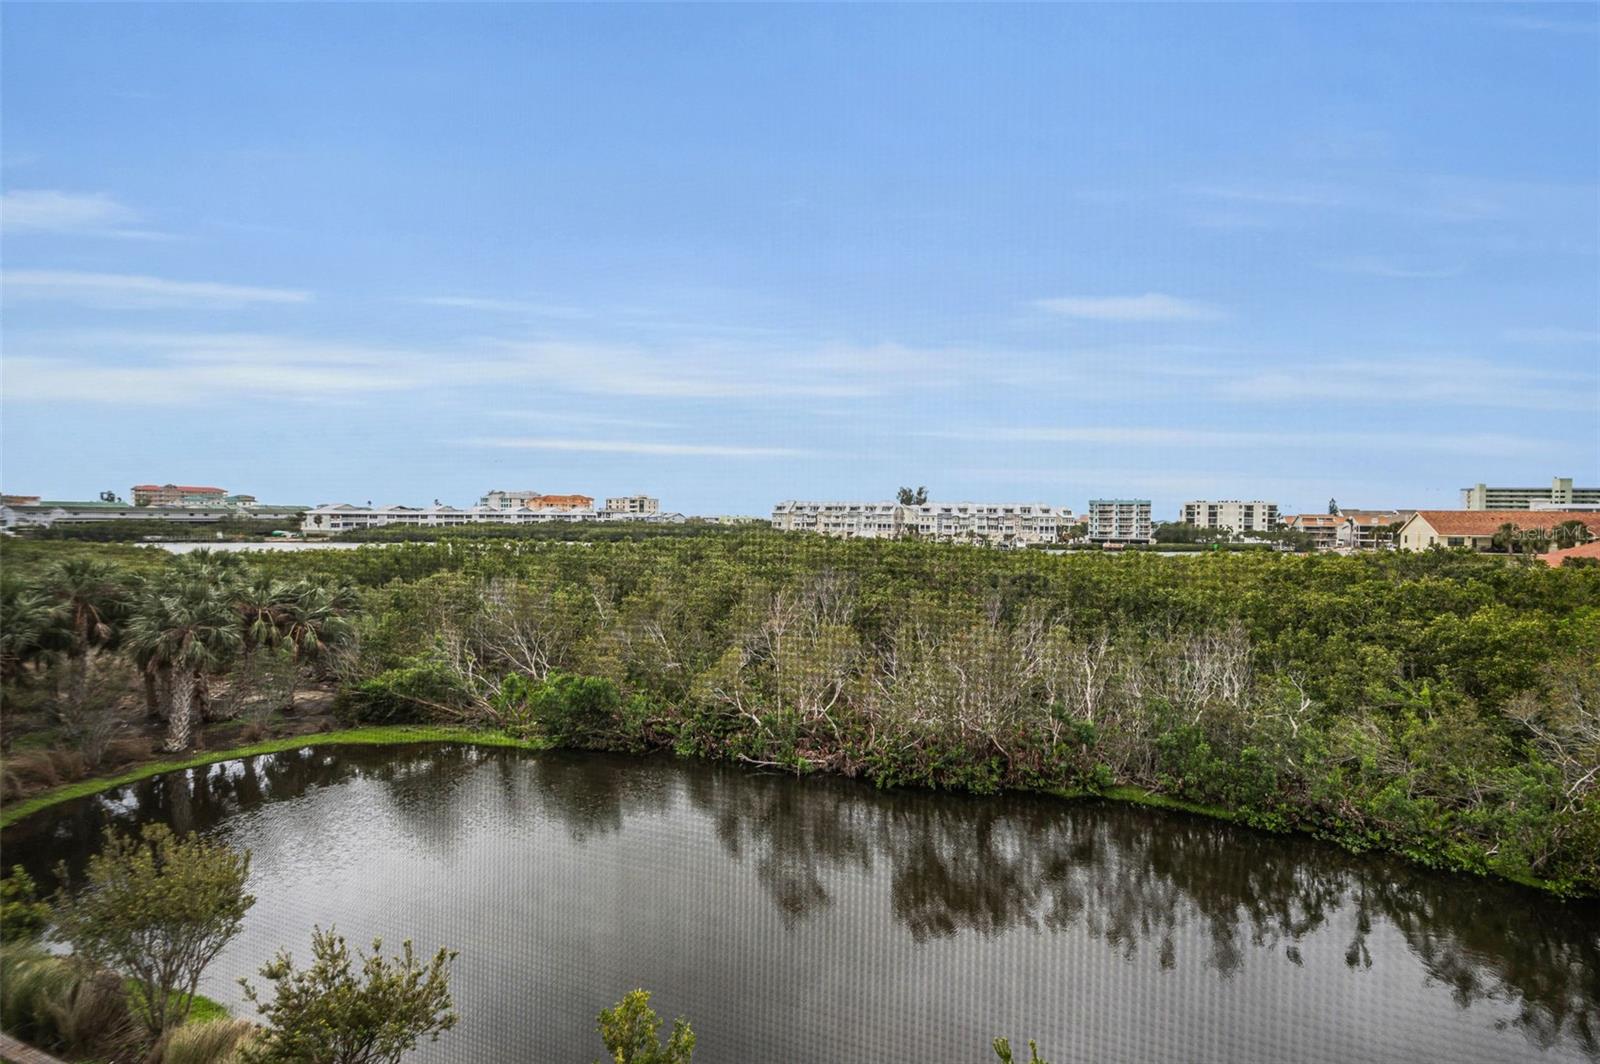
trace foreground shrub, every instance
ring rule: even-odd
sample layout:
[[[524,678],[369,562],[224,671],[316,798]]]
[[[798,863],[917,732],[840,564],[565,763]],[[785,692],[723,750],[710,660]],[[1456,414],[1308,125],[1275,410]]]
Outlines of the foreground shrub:
[[[1015,1059],[1013,1051],[1008,1039],[1001,1037],[995,1039],[992,1045],[997,1057],[1005,1064],[1014,1064]],[[1030,1053],[1028,1064],[1049,1064],[1039,1056],[1036,1042],[1030,1039],[1028,1044]]]
[[[259,1029],[256,1024],[244,1019],[225,1018],[199,1022],[192,1021],[169,1031],[154,1056],[163,1064],[237,1064],[243,1051],[258,1037]]]
[[[42,1044],[53,1041],[53,1026],[50,1021],[49,1003],[64,999],[73,984],[73,973],[63,959],[49,955],[34,947],[11,945],[0,951],[0,1027],[20,1038],[31,1040]]]
[[[406,665],[388,670],[340,692],[334,704],[334,714],[346,724],[387,724],[422,723],[465,716],[475,701],[473,693],[467,689],[458,673],[441,661],[425,657],[413,659]]]
[[[197,836],[179,837],[163,824],[149,824],[137,837],[118,835],[108,827],[103,851],[89,860],[86,886],[74,897],[63,891],[57,904],[59,932],[82,959],[129,974],[135,1013],[145,1020],[150,1034],[157,1037],[187,1018],[201,973],[241,928],[243,917],[256,899],[245,891],[251,856]]]
[[[660,1043],[659,1032],[663,1020],[649,1007],[650,993],[641,988],[630,992],[616,1005],[601,1012],[597,1018],[600,1034],[613,1064],[690,1064],[696,1038],[688,1022],[682,1018],[675,1019],[670,1037],[665,1045]]]
[[[51,913],[49,905],[38,898],[35,882],[21,866],[13,866],[11,873],[0,881],[0,942],[7,943],[37,939],[49,924]]]
[[[140,1026],[132,1014],[123,980],[115,973],[41,951],[35,947],[11,945],[0,953],[0,1025],[12,1034],[48,1050],[78,1057],[120,1059],[121,1055],[132,1051],[141,1041]]]
[[[371,955],[353,958],[342,936],[317,928],[312,935],[312,967],[298,971],[286,950],[261,969],[261,975],[274,984],[274,997],[265,1003],[247,979],[239,982],[264,1019],[266,1030],[239,1053],[243,1064],[392,1064],[425,1037],[432,1042],[459,1020],[448,989],[449,966],[457,954],[442,948],[426,966],[418,961],[408,940],[397,958],[383,957],[381,940],[374,940]]]

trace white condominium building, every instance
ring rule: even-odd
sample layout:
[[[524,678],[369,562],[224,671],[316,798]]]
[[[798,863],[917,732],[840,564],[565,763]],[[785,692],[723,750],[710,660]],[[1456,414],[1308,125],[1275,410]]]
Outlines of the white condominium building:
[[[1107,543],[1147,543],[1153,541],[1152,502],[1147,499],[1096,499],[1089,502],[1088,537],[1092,542]]]
[[[385,507],[360,507],[348,504],[328,504],[306,510],[301,529],[308,534],[327,534],[388,526],[433,527],[443,528],[477,524],[535,524],[561,522],[641,521],[655,523],[682,523],[686,518],[678,513],[657,513],[642,515],[596,511],[590,508],[530,508],[526,506],[508,509],[482,505],[462,508],[436,504],[428,507],[389,506]]]
[[[634,514],[654,514],[660,511],[659,499],[645,495],[640,494],[631,496],[613,497],[607,497],[604,501],[604,508],[607,512]]]
[[[530,503],[543,497],[541,493],[532,490],[510,491],[496,489],[488,492],[479,500],[478,506],[500,510],[509,510],[527,507]]]
[[[812,532],[843,538],[891,538],[912,537],[949,541],[965,541],[1012,545],[1056,542],[1074,522],[1071,509],[1043,503],[1008,503],[934,502],[922,504],[902,504],[894,502],[835,502],[783,501],[774,506],[771,524],[775,530]]]
[[[1473,487],[1461,489],[1461,505],[1464,510],[1588,509],[1600,507],[1600,487],[1574,487],[1573,478],[1556,477],[1548,488],[1496,487],[1480,483]]]
[[[1234,532],[1267,532],[1277,528],[1279,513],[1278,504],[1261,500],[1196,500],[1183,503],[1181,522],[1202,528],[1230,530]]]

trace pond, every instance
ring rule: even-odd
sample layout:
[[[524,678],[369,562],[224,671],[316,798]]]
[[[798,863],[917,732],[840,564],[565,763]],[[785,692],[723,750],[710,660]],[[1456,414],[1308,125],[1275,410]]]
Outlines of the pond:
[[[212,833],[254,853],[252,889],[259,899],[243,931],[208,972],[202,989],[248,1015],[236,985],[285,945],[303,959],[313,924],[335,925],[352,940],[459,949],[452,985],[463,1021],[414,1061],[582,1062],[601,1054],[593,1016],[632,987],[652,988],[658,1012],[692,1020],[701,1062],[985,1062],[994,1035],[1037,1039],[1049,1060],[1321,1061],[1590,1060],[1600,1049],[1600,916],[1593,905],[1565,905],[1514,885],[1426,873],[1394,860],[1359,858],[1310,840],[1270,836],[1186,815],[1022,796],[982,799],[917,792],[880,792],[850,781],[762,775],[684,761],[525,752],[454,745],[311,748],[227,762],[141,782],[39,813],[4,832],[5,864],[20,863],[48,883],[57,860],[80,870],[106,825],[159,820]]]

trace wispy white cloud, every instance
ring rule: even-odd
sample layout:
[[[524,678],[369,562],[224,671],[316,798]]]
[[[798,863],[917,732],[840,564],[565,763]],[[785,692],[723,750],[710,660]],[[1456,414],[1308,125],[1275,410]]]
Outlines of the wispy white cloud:
[[[524,315],[553,318],[579,319],[589,317],[589,312],[577,307],[539,303],[530,301],[455,295],[420,297],[411,301],[421,305],[463,310]]]
[[[653,347],[582,342],[529,342],[480,339],[442,347],[418,348],[244,333],[184,333],[105,329],[49,331],[8,336],[8,399],[75,398],[133,403],[182,403],[195,394],[194,382],[203,380],[216,397],[290,394],[316,398],[322,385],[341,398],[409,389],[428,389],[440,394],[473,389],[511,389],[617,399],[748,401],[793,399],[852,400],[947,386],[948,380],[936,367],[956,364],[959,356],[893,346],[757,349],[708,343],[670,343]],[[124,388],[98,387],[92,378],[103,369],[127,374]]]
[[[1448,434],[1333,431],[1266,431],[1124,426],[1026,427],[994,427],[970,430],[930,431],[921,435],[954,440],[1101,445],[1128,448],[1155,448],[1319,451],[1337,450],[1369,452],[1418,451],[1499,455],[1548,452],[1548,442],[1498,433]]]
[[[0,194],[0,228],[13,233],[39,232],[139,239],[166,239],[169,235],[141,227],[139,214],[109,195],[101,193],[75,193],[56,190],[13,190]]]
[[[508,449],[544,450],[570,452],[611,453],[647,456],[691,456],[748,458],[757,457],[783,457],[816,454],[808,450],[782,447],[617,440],[599,440],[584,438],[546,437],[492,437],[462,440],[462,445]]]
[[[1197,198],[1257,206],[1308,208],[1328,208],[1344,206],[1349,203],[1350,196],[1348,191],[1332,185],[1298,182],[1253,182],[1189,186],[1183,191]]]
[[[1227,316],[1220,308],[1209,304],[1158,293],[1146,293],[1133,296],[1066,296],[1036,300],[1034,306],[1055,315],[1076,319],[1121,322],[1201,321],[1216,320]]]
[[[1505,340],[1515,343],[1560,345],[1587,345],[1600,344],[1600,330],[1558,327],[1525,327],[1505,330],[1501,335]]]
[[[559,412],[530,408],[526,409],[486,411],[487,416],[505,419],[532,422],[538,425],[572,425],[588,427],[601,426],[640,429],[678,429],[684,426],[677,422],[635,417],[600,415],[581,411]]]
[[[124,406],[200,406],[238,398],[342,402],[371,395],[416,390],[437,382],[439,375],[421,353],[351,345],[347,346],[252,334],[174,334],[89,330],[8,338],[4,394],[8,402],[60,402],[109,403]]]
[[[1332,271],[1392,279],[1444,279],[1459,276],[1464,272],[1464,266],[1428,266],[1376,256],[1358,256],[1325,263],[1323,267]]]
[[[1499,29],[1510,29],[1534,32],[1593,36],[1600,32],[1600,21],[1593,19],[1559,19],[1516,13],[1491,16],[1481,20],[1487,25]]]
[[[0,293],[8,300],[43,300],[62,301],[109,309],[185,308],[206,306],[231,307],[263,303],[302,303],[310,300],[311,294],[305,291],[210,282],[177,281],[150,276],[54,270],[8,270],[0,274]]]
[[[1581,410],[1594,408],[1600,375],[1497,364],[1478,359],[1452,358],[1403,359],[1405,358],[1330,361],[1302,360],[1292,368],[1241,372],[1218,383],[1213,391],[1217,398],[1250,402],[1335,402],[1344,404],[1426,406],[1474,406],[1539,410]]]
[[[638,345],[567,341],[498,342],[489,346],[490,359],[474,362],[465,370],[540,381],[575,392],[615,396],[712,400],[797,398],[860,399],[901,389],[937,387],[941,381],[929,371],[951,356],[950,352],[917,350],[894,345],[795,347],[757,347],[720,342],[685,340],[656,345]]]
[[[244,396],[315,401],[340,400],[354,396],[416,387],[415,383],[367,368],[352,366],[289,364],[273,366],[247,363],[188,365],[100,365],[25,357],[7,358],[5,365],[5,395],[10,401],[101,402],[127,406],[208,406],[222,399]]]
[[[1219,209],[1236,224],[1267,226],[1347,212],[1453,225],[1504,222],[1532,224],[1552,237],[1571,228],[1573,218],[1593,217],[1596,189],[1593,183],[1521,181],[1453,174],[1387,173],[1353,173],[1337,183],[1288,177],[1183,185],[1174,190],[1186,204],[1191,223],[1209,226]]]

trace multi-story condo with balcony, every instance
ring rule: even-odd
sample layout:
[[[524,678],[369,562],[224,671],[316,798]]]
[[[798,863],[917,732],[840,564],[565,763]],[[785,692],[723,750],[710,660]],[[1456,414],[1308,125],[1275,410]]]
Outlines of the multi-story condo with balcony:
[[[134,506],[189,506],[221,503],[229,496],[225,489],[213,486],[181,485],[167,483],[162,485],[152,484],[135,485],[130,489]]]
[[[1574,487],[1573,478],[1556,477],[1548,488],[1489,486],[1481,482],[1470,488],[1461,488],[1461,505],[1464,510],[1600,509],[1600,487]]]
[[[1090,499],[1087,523],[1089,541],[1104,544],[1125,544],[1150,543],[1153,539],[1152,504],[1149,499]]]
[[[1019,503],[938,502],[904,504],[888,501],[847,501],[825,502],[790,500],[774,505],[771,526],[779,531],[804,531],[842,538],[919,538],[956,542],[976,542],[1008,546],[1057,542],[1074,521],[1071,509],[1038,502]]]
[[[1236,500],[1194,500],[1182,504],[1181,522],[1201,528],[1214,529],[1225,529],[1235,532],[1267,532],[1278,528],[1279,509],[1276,503],[1259,500],[1246,501]]]
[[[1344,522],[1344,518],[1338,513],[1306,513],[1283,517],[1283,527],[1289,531],[1301,533],[1308,537],[1310,547],[1315,550],[1330,550],[1336,547],[1339,528]]]
[[[505,491],[496,489],[488,492],[479,500],[478,507],[497,510],[515,510],[524,508],[533,510],[546,509],[568,510],[575,509],[593,509],[594,497],[580,494],[545,494],[533,491]]]
[[[301,530],[309,534],[327,534],[390,526],[444,528],[477,524],[537,524],[559,522],[639,521],[653,523],[681,523],[686,519],[679,513],[630,514],[601,511],[582,506],[568,508],[523,506],[510,509],[481,505],[461,508],[437,503],[428,507],[392,506],[356,506],[349,504],[326,504],[306,510]]]
[[[660,509],[659,499],[641,494],[628,496],[606,497],[603,510],[613,513],[637,514],[641,515],[658,513]]]
[[[1390,509],[1386,510],[1341,510],[1339,516],[1342,520],[1335,530],[1335,546],[1340,549],[1357,550],[1395,549],[1398,529],[1416,511]]]

